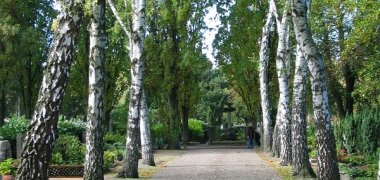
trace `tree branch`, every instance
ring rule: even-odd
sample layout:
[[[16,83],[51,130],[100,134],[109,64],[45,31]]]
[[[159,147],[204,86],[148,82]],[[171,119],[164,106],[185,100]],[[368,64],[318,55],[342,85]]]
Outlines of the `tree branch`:
[[[113,2],[111,1],[113,0],[107,0],[108,3],[112,11],[118,22],[128,37],[129,42],[131,42],[131,35],[129,31],[128,31],[126,26],[124,22],[122,20],[118,13],[116,8]]]

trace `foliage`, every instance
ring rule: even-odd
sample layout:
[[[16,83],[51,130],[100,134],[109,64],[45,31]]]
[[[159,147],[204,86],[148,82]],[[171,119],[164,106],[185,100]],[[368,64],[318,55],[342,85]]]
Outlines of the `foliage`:
[[[9,122],[4,125],[5,126],[0,127],[0,136],[1,136],[5,139],[11,141],[16,140],[17,135],[26,133],[30,124],[30,121],[26,120],[24,116],[18,117],[15,115],[13,115],[9,120]]]
[[[125,147],[126,140],[125,136],[118,133],[111,133],[109,132],[105,134],[104,139],[104,148],[107,150],[115,150],[124,149]]]
[[[236,137],[237,141],[245,141],[246,139],[245,131],[243,130],[239,130],[241,131],[237,131]]]
[[[209,126],[216,126],[222,124],[221,120],[222,114],[222,107],[227,104],[230,98],[228,91],[229,85],[226,80],[223,74],[220,70],[213,70],[205,71],[202,76],[201,89],[201,101],[197,104],[196,111],[196,118],[198,119],[205,120]]]
[[[152,141],[153,145],[159,149],[163,148],[165,143],[163,140],[163,139],[166,135],[166,133],[164,125],[160,123],[156,123],[158,124],[152,124],[151,129],[151,134],[153,142]]]
[[[353,167],[347,164],[342,164],[340,163],[339,165],[341,170],[350,176],[356,179],[372,179],[376,177],[377,173],[377,166],[376,164],[372,164],[364,166],[355,166]]]
[[[2,162],[0,162],[0,175],[16,175],[17,168],[18,164],[17,166],[17,161],[16,161],[11,158],[9,158]]]
[[[265,14],[265,3],[260,3],[257,1],[241,0],[234,3],[227,4],[223,1],[218,1],[217,5],[217,9],[220,14],[221,25],[213,43],[215,56],[221,70],[224,74],[227,81],[230,85],[231,90],[235,95],[234,99],[240,98],[242,104],[244,104],[243,108],[241,108],[241,114],[245,116],[244,118],[259,119],[258,111],[260,107],[258,67],[259,52],[260,48],[257,42],[261,36],[263,21]],[[223,13],[227,8],[229,13]]]
[[[57,140],[54,147],[53,154],[56,156],[54,160],[56,164],[63,164],[76,165],[81,164],[84,162],[85,152],[85,145],[81,144],[78,138],[78,137],[71,135],[61,135]]]
[[[103,168],[106,172],[109,171],[109,170],[112,166],[115,161],[116,157],[116,153],[115,155],[114,151],[112,151],[106,150],[108,151],[104,151],[103,159],[104,161]]]
[[[82,133],[86,131],[86,124],[79,116],[78,118],[66,119],[62,116],[60,116],[58,123],[58,130],[60,135],[73,135],[78,136],[82,134]]]
[[[370,108],[359,112],[352,116],[348,116],[344,119],[340,120],[336,125],[336,136],[338,148],[342,148],[346,149],[348,153],[359,153],[368,156],[375,154],[380,144],[380,139],[377,137],[380,137],[380,113],[379,108]]]
[[[195,119],[189,119],[189,136],[190,141],[203,142],[204,140],[204,131],[205,133],[204,127],[205,123],[203,121]]]
[[[50,163],[54,165],[59,165],[64,164],[64,161],[62,157],[62,154],[58,152],[54,153],[52,155],[51,161]]]
[[[316,129],[316,127],[314,123],[308,123],[309,125],[307,127],[307,140],[309,155],[310,158],[314,158],[317,157],[317,145],[315,133]]]
[[[125,140],[126,142],[125,136],[117,133],[111,133],[109,132],[105,134],[104,139],[104,143],[113,144],[118,143],[125,144]]]
[[[125,134],[126,132],[127,123],[125,119],[128,117],[128,103],[124,103],[126,102],[122,103],[124,104],[118,105],[113,109],[111,113],[111,117],[113,121],[114,128],[114,132],[121,134]]]

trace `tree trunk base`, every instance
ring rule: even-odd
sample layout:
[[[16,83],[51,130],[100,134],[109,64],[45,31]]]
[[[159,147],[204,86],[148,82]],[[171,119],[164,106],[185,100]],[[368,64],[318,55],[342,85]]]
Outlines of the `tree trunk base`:
[[[292,176],[301,178],[315,178],[317,177],[315,173],[311,167],[309,168],[304,168],[298,171],[299,172],[293,171],[292,174],[293,172]],[[295,178],[297,179],[299,178]]]

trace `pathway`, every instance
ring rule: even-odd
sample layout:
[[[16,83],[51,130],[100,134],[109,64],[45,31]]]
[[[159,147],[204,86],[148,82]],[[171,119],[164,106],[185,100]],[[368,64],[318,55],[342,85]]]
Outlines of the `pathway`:
[[[222,146],[196,145],[198,146],[190,146],[188,152],[168,163],[166,167],[161,171],[155,174],[152,179],[176,179],[180,180],[187,179],[203,180],[201,179],[214,180],[224,179],[249,180],[270,180],[274,179],[277,180],[281,179],[272,168],[267,165],[252,149],[247,149],[243,146],[234,146],[230,145]]]

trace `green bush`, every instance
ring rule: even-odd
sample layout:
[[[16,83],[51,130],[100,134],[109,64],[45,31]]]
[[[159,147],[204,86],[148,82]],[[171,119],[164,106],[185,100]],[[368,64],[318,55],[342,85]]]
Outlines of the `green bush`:
[[[126,132],[127,123],[125,120],[126,117],[128,117],[128,103],[124,103],[124,104],[116,106],[112,111],[111,114],[111,118],[113,121],[113,127],[114,131],[120,134],[125,134]]]
[[[366,156],[370,156],[377,153],[376,151],[380,144],[380,127],[380,112],[379,108],[371,108],[363,111],[359,112],[352,116],[348,116],[336,123],[336,134],[337,144],[338,148],[342,148],[346,149],[348,153],[357,153],[362,154]]]
[[[84,132],[86,131],[86,122],[85,122],[80,118],[78,118],[66,119],[62,116],[59,117],[58,126],[58,131],[60,135],[72,135],[79,136]]]
[[[0,175],[15,175],[17,170],[17,163],[11,158],[9,158],[2,162],[0,162]]]
[[[10,118],[9,122],[4,125],[5,126],[0,127],[0,136],[7,140],[12,141],[16,140],[17,135],[19,134],[26,133],[30,124],[30,121],[26,120],[24,116],[18,117],[15,115]]]
[[[189,140],[191,141],[202,142],[204,137],[204,129],[203,127],[205,123],[203,121],[195,119],[189,119]]]
[[[53,152],[52,157],[50,163],[54,165],[59,165],[64,164],[63,157],[62,159],[62,154],[58,152],[54,153]]]
[[[108,172],[112,166],[115,161],[117,155],[116,154],[114,151],[108,151],[108,150],[104,152],[103,158],[104,162],[103,167],[104,171]]]
[[[108,132],[104,137],[104,149],[108,150],[112,150],[125,149],[126,140],[125,136],[117,133],[112,133]]]
[[[155,123],[157,124],[152,124],[151,129],[151,133],[153,142],[153,146],[159,149],[163,148],[165,143],[164,144],[165,135],[165,129],[164,125],[160,123]]]
[[[105,134],[104,139],[104,143],[111,144],[119,143],[124,144],[125,144],[126,140],[125,136],[117,133],[111,133],[109,132]]]
[[[307,142],[309,154],[309,157],[311,157],[315,158],[317,155],[317,143],[315,134],[316,128],[314,123],[309,123],[309,125],[307,127]]]
[[[81,164],[84,162],[85,154],[85,145],[81,144],[77,136],[69,135],[61,135],[57,140],[54,147],[53,154],[56,154],[55,161],[58,161],[58,163],[73,165],[76,165]],[[61,154],[61,158],[64,160],[61,163],[59,160],[59,155],[57,155],[57,153]]]

